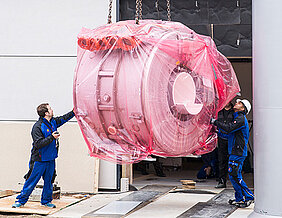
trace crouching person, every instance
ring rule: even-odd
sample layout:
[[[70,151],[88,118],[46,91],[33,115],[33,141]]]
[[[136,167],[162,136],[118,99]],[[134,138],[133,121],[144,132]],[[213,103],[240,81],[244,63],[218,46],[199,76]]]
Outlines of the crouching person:
[[[243,163],[247,155],[247,146],[249,138],[249,129],[248,122],[246,118],[246,114],[250,113],[251,107],[251,103],[247,100],[238,100],[234,107],[234,118],[232,122],[228,123],[221,122],[212,118],[211,123],[222,129],[228,133],[228,151],[229,155],[228,168],[229,177],[235,191],[235,199],[230,199],[229,204],[235,205],[239,207],[248,207],[254,200],[254,195],[251,191],[247,186],[242,177],[242,169]]]
[[[40,116],[38,120],[33,126],[31,133],[33,141],[32,145],[31,156],[31,160],[34,161],[34,165],[31,174],[24,184],[23,188],[15,203],[11,206],[14,208],[20,207],[24,205],[28,200],[30,195],[42,176],[44,183],[41,199],[41,204],[47,207],[53,208],[57,207],[51,203],[53,191],[52,180],[55,168],[55,160],[58,156],[58,139],[60,135],[57,131],[57,128],[61,126],[75,116],[73,111],[72,111],[62,116],[53,118],[53,111],[48,103],[40,104],[37,108],[37,112],[39,116]]]

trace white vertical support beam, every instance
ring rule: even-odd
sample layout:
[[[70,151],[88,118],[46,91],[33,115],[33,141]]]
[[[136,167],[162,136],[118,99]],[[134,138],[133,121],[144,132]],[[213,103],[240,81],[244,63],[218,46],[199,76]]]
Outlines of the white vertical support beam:
[[[98,193],[99,186],[99,182],[100,166],[100,159],[96,157],[94,159],[95,164],[94,169],[94,189],[93,191],[94,193]]]
[[[281,170],[282,164],[282,144],[281,140],[282,124],[282,57],[282,15],[281,11],[282,5],[282,0],[252,0],[253,26],[253,89],[254,109],[253,113],[254,121],[254,154],[255,205],[254,212],[248,217],[282,217],[282,187],[281,189],[282,174]]]

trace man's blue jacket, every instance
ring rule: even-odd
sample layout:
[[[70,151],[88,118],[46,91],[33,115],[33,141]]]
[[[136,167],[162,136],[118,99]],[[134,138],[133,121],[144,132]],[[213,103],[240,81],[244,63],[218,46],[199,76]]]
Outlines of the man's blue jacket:
[[[246,156],[247,156],[247,146],[249,138],[249,127],[248,122],[245,115],[245,112],[241,111],[233,113],[234,118],[232,122],[228,123],[221,122],[217,120],[213,124],[225,131],[228,135],[228,151],[229,155]]]
[[[52,132],[56,131],[58,127],[62,126],[65,123],[75,116],[73,110],[65,115],[53,118],[52,118],[49,123],[45,118],[41,117],[39,119],[34,125],[32,129],[31,133],[33,140],[33,144],[32,142],[33,147],[31,153],[31,160],[36,161],[50,161],[56,159],[58,156],[58,151],[56,147],[56,141],[52,134]]]

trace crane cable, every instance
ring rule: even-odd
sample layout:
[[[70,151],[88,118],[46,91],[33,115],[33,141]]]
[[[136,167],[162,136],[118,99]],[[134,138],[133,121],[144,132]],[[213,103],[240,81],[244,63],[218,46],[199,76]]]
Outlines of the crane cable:
[[[112,10],[112,6],[113,0],[109,0],[109,9],[108,18],[108,22],[106,23],[111,24],[112,23],[111,18],[113,17],[111,16]]]
[[[168,21],[171,21],[171,17],[170,4],[170,0],[167,0],[167,15]]]
[[[136,8],[135,19],[135,23],[138,24],[139,24],[139,20],[143,19],[142,18],[142,0],[136,0]]]

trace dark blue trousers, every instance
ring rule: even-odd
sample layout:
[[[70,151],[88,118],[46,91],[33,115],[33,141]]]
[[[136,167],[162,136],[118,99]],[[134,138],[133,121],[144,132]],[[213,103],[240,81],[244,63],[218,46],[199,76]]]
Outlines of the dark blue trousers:
[[[30,195],[34,189],[41,177],[42,177],[44,181],[43,192],[42,190],[41,200],[41,204],[46,204],[52,201],[53,186],[52,185],[51,181],[54,173],[55,167],[55,160],[51,160],[53,161],[35,161],[33,169],[31,174],[24,184],[23,188],[21,192],[17,197],[17,202],[24,204],[27,202]]]
[[[228,164],[229,166],[228,171],[230,180],[232,184],[235,191],[235,196],[236,202],[243,201],[254,200],[254,195],[250,189],[247,186],[242,177],[242,169],[243,163],[246,157],[239,156],[235,155],[230,155]]]

